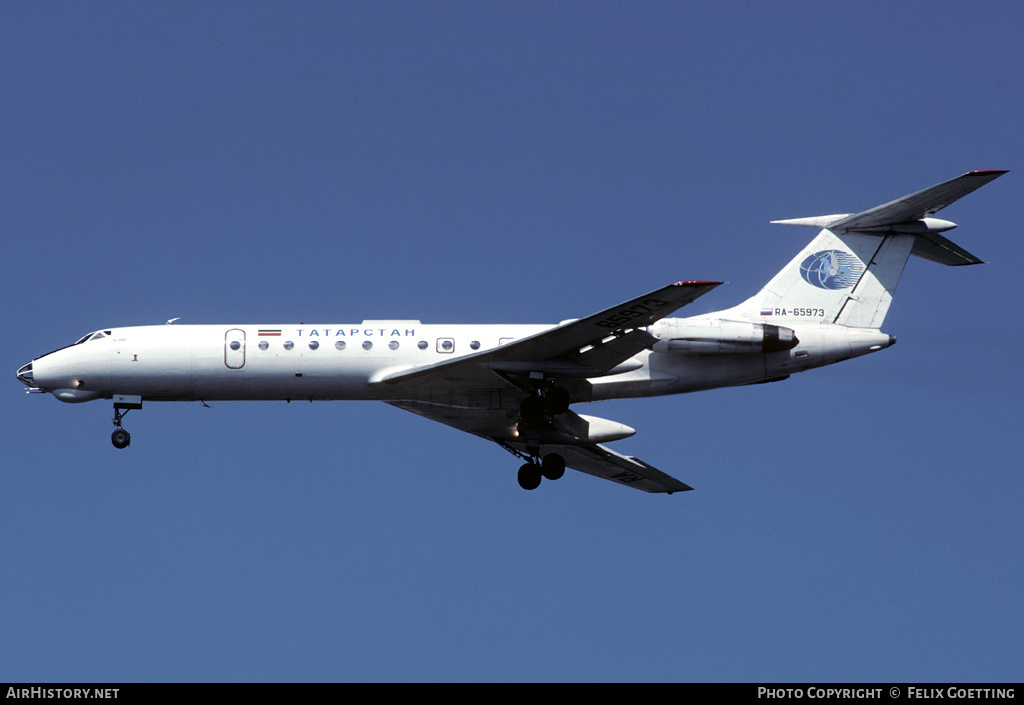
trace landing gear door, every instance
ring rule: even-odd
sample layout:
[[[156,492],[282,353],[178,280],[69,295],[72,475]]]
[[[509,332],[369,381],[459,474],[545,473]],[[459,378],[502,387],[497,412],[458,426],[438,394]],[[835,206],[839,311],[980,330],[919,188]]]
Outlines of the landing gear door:
[[[225,337],[224,359],[227,367],[233,369],[241,369],[245,363],[245,332],[240,329],[231,329],[226,332]]]

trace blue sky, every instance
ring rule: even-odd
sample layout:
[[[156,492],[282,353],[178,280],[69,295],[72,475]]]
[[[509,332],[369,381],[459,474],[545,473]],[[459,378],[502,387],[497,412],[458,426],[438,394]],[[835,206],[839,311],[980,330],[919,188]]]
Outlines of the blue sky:
[[[7,256],[0,260],[5,326],[0,562],[0,681],[420,681],[1019,681],[1024,673],[1024,528],[1020,453],[1023,331],[1017,306],[1024,80],[1021,3],[634,3],[572,2],[20,3],[0,7],[0,209]],[[1017,170],[942,212],[961,226],[952,239],[989,263],[961,269],[911,260],[884,328],[900,342],[884,352],[768,385],[657,399],[611,402],[585,410],[638,428],[636,437],[614,444],[695,486],[695,492],[654,497],[573,472],[530,493],[518,489],[515,460],[497,446],[379,403],[149,404],[125,418],[133,443],[124,453],[110,447],[110,404],[64,405],[49,397],[27,397],[13,373],[21,365],[96,328],[153,323],[348,322],[389,317],[444,322],[542,323],[583,316],[676,279],[727,281],[691,307],[692,314],[728,307],[757,291],[814,233],[768,220],[861,210],[974,169]]]

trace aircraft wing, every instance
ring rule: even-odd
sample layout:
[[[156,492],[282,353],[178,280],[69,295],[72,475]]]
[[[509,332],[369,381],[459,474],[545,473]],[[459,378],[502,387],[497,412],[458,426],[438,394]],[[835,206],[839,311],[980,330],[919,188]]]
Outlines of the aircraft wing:
[[[574,444],[546,443],[528,448],[526,443],[501,440],[513,433],[516,425],[506,412],[499,410],[483,410],[463,409],[427,403],[406,401],[389,402],[394,406],[496,442],[506,448],[522,452],[529,450],[541,455],[553,452],[561,454],[569,468],[650,493],[670,493],[689,490],[693,488],[635,457],[621,454],[603,445],[594,443]]]
[[[718,286],[722,282],[686,281],[672,284],[582,319],[567,322],[529,337],[489,350],[437,363],[384,374],[372,382],[392,385],[433,386],[451,387],[460,384],[473,386],[493,386],[493,372],[512,374],[544,373],[557,378],[583,378],[603,375],[642,350],[649,348],[656,340],[642,328],[656,322]]]
[[[616,372],[615,368],[657,340],[643,328],[670,314],[721,284],[717,282],[677,282],[587,317],[555,326],[542,332],[492,349],[429,365],[385,373],[372,382],[392,387],[387,403],[497,443],[517,455],[539,457],[555,451],[564,457],[567,467],[649,492],[676,492],[692,488],[634,457],[622,455],[595,441],[631,435],[632,429],[607,421],[580,416],[570,410],[556,415],[548,426],[529,429],[529,439],[520,433],[520,401],[530,393],[529,380],[532,373],[547,376],[574,390],[574,401],[586,400],[587,378]],[[591,436],[592,424],[611,425],[614,434]]]

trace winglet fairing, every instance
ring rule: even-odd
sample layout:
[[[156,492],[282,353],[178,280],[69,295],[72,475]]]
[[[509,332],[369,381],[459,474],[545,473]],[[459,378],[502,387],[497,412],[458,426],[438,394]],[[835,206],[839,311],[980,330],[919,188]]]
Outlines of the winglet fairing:
[[[948,265],[978,264],[981,260],[941,235],[957,226],[934,214],[1006,172],[975,171],[858,213],[772,221],[821,229],[815,238],[756,294],[733,308],[686,318],[668,317],[721,284],[713,281],[679,281],[585,317],[552,325],[425,325],[418,321],[367,321],[349,325],[167,325],[109,329],[90,334],[72,345],[42,356],[19,368],[16,376],[34,392],[49,392],[62,401],[114,400],[114,446],[126,448],[131,438],[122,425],[123,415],[149,401],[376,399],[497,443],[522,460],[518,483],[528,490],[561,477],[567,467],[646,492],[667,493],[689,490],[690,486],[635,457],[623,455],[602,444],[632,436],[635,430],[616,421],[576,413],[570,406],[609,399],[646,397],[776,381],[796,373],[891,347],[896,339],[880,330],[906,262],[911,255]]]

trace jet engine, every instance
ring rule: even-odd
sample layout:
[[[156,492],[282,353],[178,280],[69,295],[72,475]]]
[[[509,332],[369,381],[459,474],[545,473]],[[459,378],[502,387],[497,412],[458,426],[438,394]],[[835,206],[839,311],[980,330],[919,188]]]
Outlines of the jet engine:
[[[800,343],[792,329],[771,324],[721,320],[697,320],[676,319],[662,322],[656,328],[655,332],[661,339],[653,347],[653,351],[694,355],[767,353],[788,351]]]

